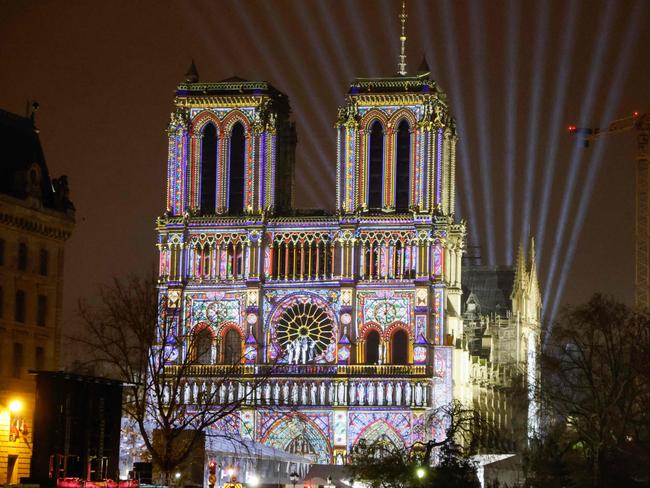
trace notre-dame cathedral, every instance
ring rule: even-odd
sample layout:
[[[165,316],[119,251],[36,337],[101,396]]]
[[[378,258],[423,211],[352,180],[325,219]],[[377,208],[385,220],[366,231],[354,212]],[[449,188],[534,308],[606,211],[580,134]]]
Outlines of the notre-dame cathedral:
[[[457,131],[448,98],[423,65],[417,73],[353,80],[340,108],[331,139],[336,148],[335,212],[305,211],[293,207],[296,127],[291,121],[288,97],[266,82],[233,78],[217,82],[201,82],[194,67],[177,87],[168,133],[167,209],[157,222],[159,256],[160,293],[181,336],[193,338],[193,347],[181,346],[179,355],[193,355],[200,365],[187,380],[191,391],[209,387],[227,365],[241,361],[241,375],[217,395],[222,402],[248,394],[256,376],[267,373],[268,378],[232,419],[242,438],[306,458],[317,464],[345,464],[355,444],[383,441],[402,449],[440,435],[445,422],[427,422],[428,414],[455,399],[480,410],[519,443],[534,425],[535,409],[517,407],[507,396],[516,378],[531,390],[536,380],[536,354],[539,344],[540,296],[533,253],[529,262],[521,253],[514,269],[464,266],[467,226],[454,216]]]

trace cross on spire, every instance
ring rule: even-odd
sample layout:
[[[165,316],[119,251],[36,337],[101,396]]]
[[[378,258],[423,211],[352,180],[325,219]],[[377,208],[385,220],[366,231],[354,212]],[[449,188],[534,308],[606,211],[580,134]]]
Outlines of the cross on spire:
[[[401,47],[398,65],[398,73],[402,76],[406,76],[407,72],[406,54],[405,50],[406,44],[406,33],[405,26],[407,17],[406,8],[406,1],[402,0],[402,5],[401,12],[399,16],[400,21],[401,25],[401,34],[400,39]]]

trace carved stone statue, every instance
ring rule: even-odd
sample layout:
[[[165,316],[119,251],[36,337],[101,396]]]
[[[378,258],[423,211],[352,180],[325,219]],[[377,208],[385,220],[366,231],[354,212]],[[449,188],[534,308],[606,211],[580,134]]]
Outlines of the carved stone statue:
[[[288,382],[284,382],[282,389],[283,395],[283,400],[285,404],[289,403],[289,386]]]
[[[359,401],[359,405],[364,405],[365,403],[365,385],[364,383],[360,383],[358,387],[358,393]]]
[[[316,397],[317,389],[315,383],[311,383],[310,390],[310,399],[311,405],[315,405],[317,404]]]
[[[280,387],[278,382],[277,381],[274,385],[274,401],[276,405],[280,403]]]
[[[393,401],[393,386],[392,382],[388,382],[388,383],[386,387],[386,399],[387,405],[392,405]]]
[[[384,384],[382,383],[378,383],[377,386],[377,404],[379,405],[383,405],[384,401]]]
[[[422,385],[418,382],[415,387],[415,402],[418,407],[422,404]]]
[[[405,389],[405,404],[407,405],[411,405],[412,403],[411,386],[410,382],[406,382]]]
[[[350,384],[350,389],[349,400],[351,405],[355,403],[356,399],[356,382],[355,384],[354,382]]]
[[[401,405],[402,397],[402,389],[401,382],[398,382],[395,386],[395,404],[397,405]]]
[[[375,394],[375,386],[373,382],[369,382],[367,393],[368,401],[369,406],[374,404]]]
[[[345,404],[346,400],[345,390],[345,386],[343,382],[339,382],[338,387],[338,403],[341,404]]]
[[[320,404],[324,404],[323,405],[327,403],[326,398],[326,386],[324,382],[320,382],[319,388],[320,392]]]

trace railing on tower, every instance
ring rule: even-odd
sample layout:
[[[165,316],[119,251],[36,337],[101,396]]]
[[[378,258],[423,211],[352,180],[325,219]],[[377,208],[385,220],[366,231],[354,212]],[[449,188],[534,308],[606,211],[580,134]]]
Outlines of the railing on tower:
[[[269,262],[267,279],[273,281],[306,281],[329,280],[334,278],[335,250],[335,242],[329,234],[323,233],[277,233],[273,236],[270,252],[268,256]]]

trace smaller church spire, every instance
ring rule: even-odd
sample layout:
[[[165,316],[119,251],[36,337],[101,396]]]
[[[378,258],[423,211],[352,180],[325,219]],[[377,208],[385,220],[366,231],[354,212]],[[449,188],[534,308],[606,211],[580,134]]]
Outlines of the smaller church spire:
[[[429,75],[430,73],[430,69],[428,63],[426,59],[426,55],[423,55],[423,57],[417,73],[419,75]]]
[[[402,5],[401,12],[399,16],[400,21],[401,25],[401,34],[400,39],[401,47],[398,66],[398,73],[402,76],[406,76],[407,72],[406,53],[405,51],[406,47],[406,21],[407,17],[406,8],[406,1],[402,0]]]
[[[195,83],[199,81],[199,74],[195,64],[194,59],[191,59],[191,64],[187,71],[185,75],[185,79],[187,83]]]

